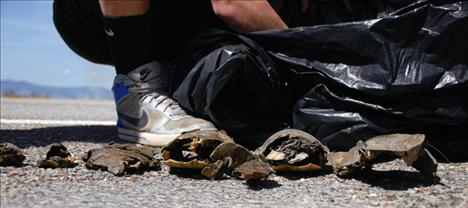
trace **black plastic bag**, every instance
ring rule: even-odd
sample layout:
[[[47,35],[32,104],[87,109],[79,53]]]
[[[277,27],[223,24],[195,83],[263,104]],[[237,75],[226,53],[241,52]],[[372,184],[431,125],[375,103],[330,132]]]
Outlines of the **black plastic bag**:
[[[332,150],[342,150],[350,148],[359,140],[364,140],[377,135],[392,133],[425,133],[430,143],[456,159],[467,159],[463,152],[468,146],[468,83],[468,39],[468,2],[461,2],[435,5],[424,1],[407,6],[390,14],[380,14],[381,18],[363,21],[259,32],[240,35],[223,32],[210,32],[193,43],[193,48],[178,61],[174,83],[174,96],[181,105],[199,115],[210,118],[217,125],[237,137],[275,131],[286,126],[307,131],[315,136]],[[267,137],[253,136],[257,140],[237,141],[243,144],[258,144]]]

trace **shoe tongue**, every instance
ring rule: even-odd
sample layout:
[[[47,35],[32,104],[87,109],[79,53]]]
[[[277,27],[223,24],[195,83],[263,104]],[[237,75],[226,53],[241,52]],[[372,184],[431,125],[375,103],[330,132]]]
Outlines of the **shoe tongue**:
[[[138,83],[146,83],[152,86],[149,86],[156,91],[164,92],[166,91],[168,87],[167,82],[168,81],[166,75],[163,73],[161,65],[157,62],[153,62],[155,61],[145,64],[130,72],[127,75],[130,79]]]
[[[156,62],[150,62],[139,67],[128,73],[127,76],[131,79],[136,82],[145,82],[159,76],[162,76],[162,72],[160,64]]]

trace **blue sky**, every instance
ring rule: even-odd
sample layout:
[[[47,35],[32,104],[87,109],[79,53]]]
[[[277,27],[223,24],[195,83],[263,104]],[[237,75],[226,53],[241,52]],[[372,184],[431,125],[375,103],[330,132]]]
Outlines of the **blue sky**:
[[[52,15],[52,1],[43,1],[33,0],[29,1],[7,0],[0,0],[1,4],[0,19],[1,28],[0,63],[1,79],[20,80],[28,81],[37,84],[52,86],[63,86],[67,87],[82,86],[96,86],[110,88],[115,74],[113,68],[109,66],[94,64],[80,57],[68,48],[57,32],[53,24]]]

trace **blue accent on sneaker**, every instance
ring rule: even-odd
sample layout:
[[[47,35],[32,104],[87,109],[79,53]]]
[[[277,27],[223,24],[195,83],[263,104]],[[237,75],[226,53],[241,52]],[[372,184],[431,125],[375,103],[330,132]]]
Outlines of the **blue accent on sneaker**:
[[[116,103],[123,97],[129,93],[128,88],[122,83],[116,83],[112,89],[114,93],[114,96]]]
[[[122,119],[118,118],[117,121],[117,127],[123,128],[124,126]]]

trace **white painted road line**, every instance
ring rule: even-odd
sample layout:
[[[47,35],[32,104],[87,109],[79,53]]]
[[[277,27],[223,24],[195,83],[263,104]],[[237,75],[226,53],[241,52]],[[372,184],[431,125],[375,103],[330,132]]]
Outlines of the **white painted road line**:
[[[5,124],[33,124],[54,125],[64,125],[68,126],[81,125],[85,126],[94,125],[98,125],[109,126],[116,125],[116,121],[104,121],[84,120],[48,120],[20,119],[0,119],[0,123]]]

